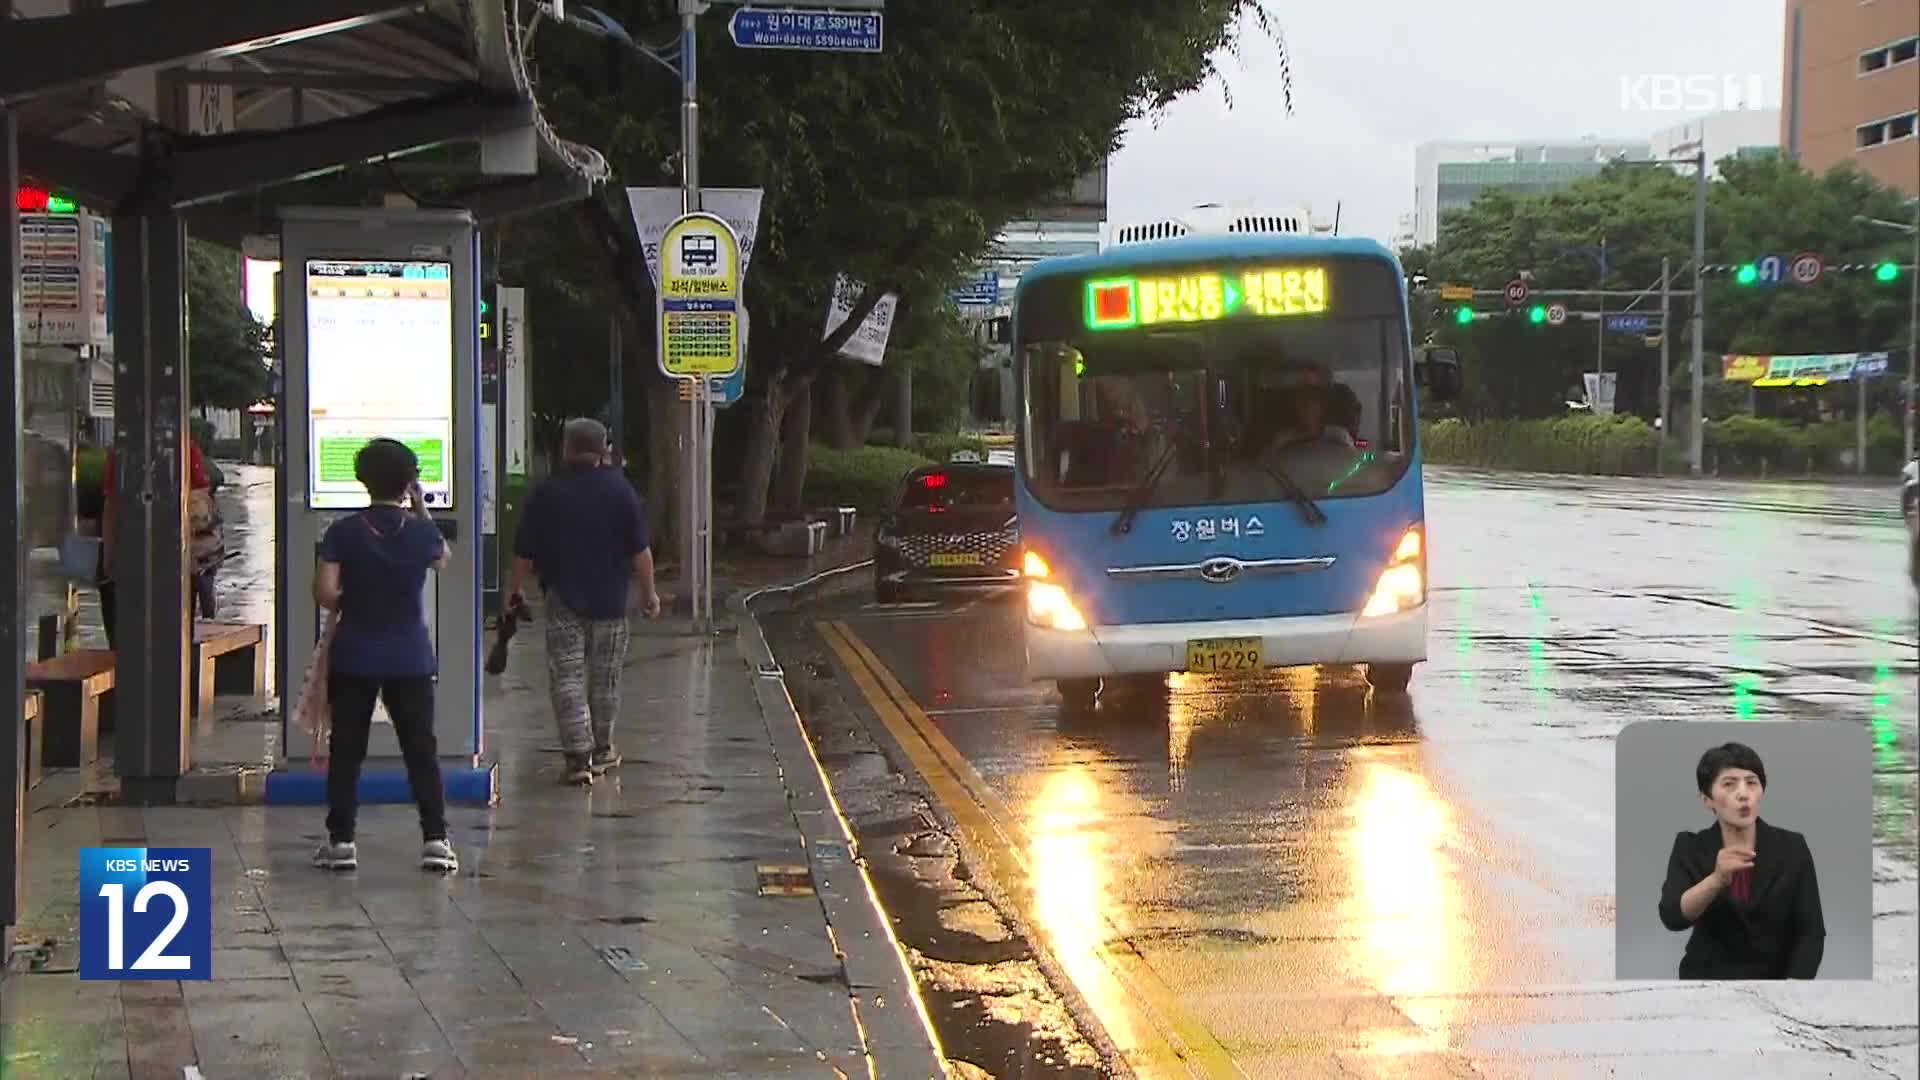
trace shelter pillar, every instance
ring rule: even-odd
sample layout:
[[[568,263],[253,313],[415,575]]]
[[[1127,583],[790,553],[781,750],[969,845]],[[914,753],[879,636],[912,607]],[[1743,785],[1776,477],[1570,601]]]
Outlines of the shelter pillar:
[[[24,536],[22,363],[21,359],[20,222],[15,194],[19,186],[17,131],[12,111],[0,109],[0,183],[5,185],[7,197],[0,213],[0,271],[8,285],[8,302],[0,317],[0,359],[6,370],[0,377],[0,468],[0,536],[14,537],[9,564],[0,574],[0,796],[0,978],[4,975],[19,917],[24,857],[25,767],[25,726],[23,720],[25,652],[25,550],[18,538]]]
[[[114,213],[115,465],[113,570],[117,591],[115,761],[124,803],[171,804],[179,776],[190,767],[188,646],[190,642],[186,496],[189,478],[188,373],[186,342],[186,233],[184,221],[162,196],[143,183]]]

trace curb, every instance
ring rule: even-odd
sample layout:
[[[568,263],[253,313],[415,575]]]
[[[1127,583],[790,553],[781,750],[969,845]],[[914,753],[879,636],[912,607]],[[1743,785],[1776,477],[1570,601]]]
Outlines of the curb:
[[[739,620],[738,650],[749,671],[803,841],[817,894],[843,962],[856,1021],[862,1030],[870,1065],[875,1076],[946,1078],[950,1073],[904,954],[860,859],[850,826],[843,816],[751,605],[763,595],[779,595],[791,603],[838,577],[870,566],[868,559],[784,585],[733,593],[725,605]]]

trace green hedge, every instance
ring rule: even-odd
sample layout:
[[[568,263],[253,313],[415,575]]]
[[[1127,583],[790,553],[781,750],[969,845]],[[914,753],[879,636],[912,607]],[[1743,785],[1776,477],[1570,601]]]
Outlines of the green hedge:
[[[1708,423],[1703,438],[1710,466],[1722,474],[1749,475],[1761,473],[1854,473],[1858,434],[1856,422],[1848,419],[1805,425],[1742,415]],[[1866,429],[1866,471],[1874,476],[1899,473],[1904,435],[1892,418],[1882,413],[1869,418]]]
[[[1572,416],[1545,420],[1498,420],[1473,422],[1451,419],[1423,424],[1424,458],[1432,464],[1572,473],[1620,475],[1651,473],[1655,464],[1657,440],[1653,427],[1636,417]]]
[[[1635,416],[1571,416],[1544,420],[1499,420],[1472,422],[1450,419],[1422,423],[1425,461],[1440,465],[1584,474],[1643,475],[1654,472],[1658,440],[1654,428]],[[1853,474],[1857,433],[1854,421],[1842,420],[1810,425],[1742,415],[1707,423],[1703,438],[1709,472],[1725,475]],[[1867,471],[1874,475],[1894,475],[1900,470],[1904,434],[1890,417],[1877,413],[1867,424]],[[1685,461],[1684,439],[1669,441],[1669,462]]]
[[[866,510],[882,507],[889,502],[901,479],[911,470],[933,463],[933,459],[896,447],[870,446],[844,451],[815,445],[810,448],[803,500],[809,506],[853,506]]]
[[[966,449],[978,452],[984,456],[987,447],[979,437],[948,433],[920,433],[911,437],[909,447],[913,452],[936,462],[948,461],[955,451]],[[894,448],[894,436],[891,430],[876,428],[871,431],[867,442],[869,446]]]

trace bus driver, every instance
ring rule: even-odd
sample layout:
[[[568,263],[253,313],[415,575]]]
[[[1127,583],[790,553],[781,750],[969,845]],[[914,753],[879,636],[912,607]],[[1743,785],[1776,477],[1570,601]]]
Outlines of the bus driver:
[[[1294,385],[1285,397],[1287,419],[1267,444],[1267,453],[1283,455],[1317,448],[1313,444],[1334,444],[1349,450],[1355,449],[1354,436],[1331,415],[1335,386],[1326,368],[1320,365],[1312,365],[1300,370],[1293,380]]]

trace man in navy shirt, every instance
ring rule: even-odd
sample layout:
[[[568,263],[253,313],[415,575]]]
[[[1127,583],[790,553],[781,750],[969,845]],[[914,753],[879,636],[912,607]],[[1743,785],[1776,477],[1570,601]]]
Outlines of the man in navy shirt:
[[[654,618],[660,613],[644,506],[621,470],[607,466],[607,429],[595,420],[582,418],[569,421],[563,431],[564,470],[542,483],[527,500],[516,536],[508,604],[521,603],[528,580],[536,575],[543,589],[550,693],[565,757],[564,782],[585,785],[621,762],[611,736],[620,703],[620,682],[629,640],[628,605],[636,596],[644,616]]]

